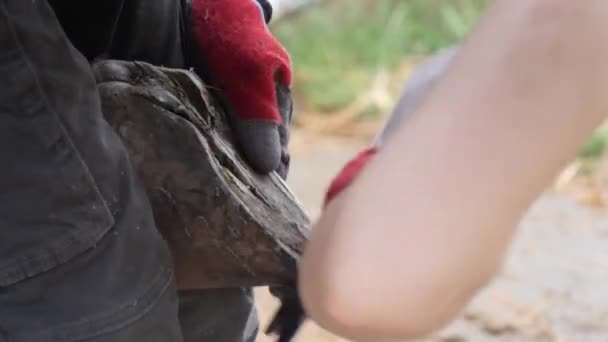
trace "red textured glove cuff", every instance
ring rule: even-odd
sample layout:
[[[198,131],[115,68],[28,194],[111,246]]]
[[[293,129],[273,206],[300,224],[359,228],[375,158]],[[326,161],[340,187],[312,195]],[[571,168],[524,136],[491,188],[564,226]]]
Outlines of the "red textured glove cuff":
[[[324,207],[334,198],[351,184],[354,180],[368,163],[373,156],[377,153],[378,149],[377,147],[373,146],[359,153],[345,165],[337,176],[332,181],[326,193],[324,203]]]
[[[275,81],[290,87],[292,82],[292,72],[291,63],[288,53],[267,28],[261,11],[253,0],[194,0],[192,7],[192,22],[194,35],[202,54],[211,68],[214,83],[221,89],[239,119],[252,120],[267,120],[281,124],[281,119],[277,105]]]

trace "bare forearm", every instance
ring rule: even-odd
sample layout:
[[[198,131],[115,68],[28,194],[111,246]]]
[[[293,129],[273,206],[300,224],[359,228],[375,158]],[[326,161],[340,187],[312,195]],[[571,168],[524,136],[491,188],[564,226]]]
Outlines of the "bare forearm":
[[[608,49],[597,42],[608,41],[607,15],[608,5],[599,0],[576,2],[561,0],[496,0],[474,33],[462,48],[455,62],[423,107],[400,128],[353,185],[329,206],[315,229],[302,264],[302,295],[311,315],[330,330],[357,340],[366,337],[376,341],[383,337],[418,337],[439,327],[452,318],[491,277],[499,266],[517,223],[528,207],[602,120],[606,107],[607,76],[604,65]]]

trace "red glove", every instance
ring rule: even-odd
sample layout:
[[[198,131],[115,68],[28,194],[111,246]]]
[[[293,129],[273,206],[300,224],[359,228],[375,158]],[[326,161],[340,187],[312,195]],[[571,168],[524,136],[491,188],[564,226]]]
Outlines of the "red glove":
[[[324,203],[324,207],[334,198],[352,184],[352,183],[377,152],[379,150],[375,145],[364,150],[358,154],[346,164],[338,174],[332,181],[326,193]]]
[[[209,67],[214,85],[219,87],[228,105],[228,111],[233,120],[238,142],[248,161],[258,172],[267,173],[280,167],[281,161],[288,162],[287,146],[288,136],[288,127],[292,111],[290,88],[292,81],[292,71],[290,58],[286,50],[272,35],[266,25],[264,12],[255,0],[192,0],[192,27],[194,38]]]

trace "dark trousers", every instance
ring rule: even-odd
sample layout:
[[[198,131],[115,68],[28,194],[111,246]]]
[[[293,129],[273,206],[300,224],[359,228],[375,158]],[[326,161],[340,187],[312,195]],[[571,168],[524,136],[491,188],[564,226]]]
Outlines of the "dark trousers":
[[[176,293],[168,247],[156,230],[148,200],[136,177],[123,144],[103,118],[95,82],[88,62],[68,41],[46,0],[0,0],[0,341],[23,342],[61,341],[232,342],[253,341],[257,332],[257,318],[250,290],[232,289]]]

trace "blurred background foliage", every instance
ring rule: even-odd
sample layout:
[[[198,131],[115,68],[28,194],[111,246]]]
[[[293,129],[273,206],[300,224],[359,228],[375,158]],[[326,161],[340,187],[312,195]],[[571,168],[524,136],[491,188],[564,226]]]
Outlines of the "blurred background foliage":
[[[277,20],[271,29],[292,55],[295,71],[295,80],[299,106],[307,110],[327,113],[341,110],[354,103],[359,96],[364,96],[380,75],[387,79],[384,91],[392,98],[396,96],[409,71],[409,66],[419,58],[433,53],[439,49],[455,43],[465,37],[477,20],[487,0],[329,0],[318,2],[296,14]],[[373,114],[374,110],[367,109],[367,114]]]
[[[271,24],[271,30],[290,52],[293,61],[295,74],[294,95],[296,99],[296,125],[316,116],[316,125],[330,132],[332,127],[351,133],[357,129],[350,123],[367,119],[380,119],[391,111],[410,72],[417,62],[441,49],[459,43],[473,28],[489,0],[270,0],[280,11]],[[598,129],[585,146],[579,152],[578,161],[582,162],[581,172],[593,171],[596,161],[605,155],[608,138],[608,129],[605,125]],[[373,134],[379,129],[377,125],[368,130]]]

